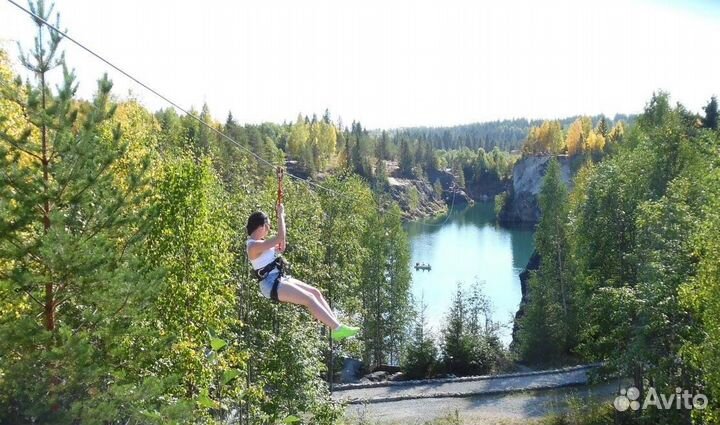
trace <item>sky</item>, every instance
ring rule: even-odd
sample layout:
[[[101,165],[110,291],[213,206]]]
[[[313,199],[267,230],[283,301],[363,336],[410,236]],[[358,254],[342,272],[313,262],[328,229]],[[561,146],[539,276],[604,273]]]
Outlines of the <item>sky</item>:
[[[334,120],[341,119],[345,126],[356,120],[371,129],[416,126],[446,126],[520,117],[549,119],[569,116],[641,112],[654,91],[663,90],[696,113],[720,90],[717,36],[720,32],[720,2],[711,0],[663,1],[637,0],[573,1],[415,1],[266,1],[58,0],[55,9],[61,13],[61,25],[70,35],[183,107],[200,109],[207,102],[213,117],[222,122],[230,110],[239,123],[294,121],[299,114],[320,116],[328,108]],[[151,110],[167,107],[166,103],[71,44],[63,41],[68,65],[77,71],[80,97],[91,98],[97,79],[106,71],[115,83],[114,91],[120,98],[135,97]],[[29,48],[35,35],[31,20],[6,0],[0,0],[0,46],[9,52],[19,73],[17,41]]]

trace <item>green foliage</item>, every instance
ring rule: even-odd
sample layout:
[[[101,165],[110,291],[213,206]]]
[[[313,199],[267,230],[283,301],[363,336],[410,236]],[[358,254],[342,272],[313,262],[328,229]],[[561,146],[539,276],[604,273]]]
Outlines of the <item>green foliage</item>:
[[[406,140],[402,140],[400,143],[399,163],[399,167],[401,175],[406,176],[412,176],[413,162],[413,158],[411,154],[409,142]]]
[[[539,269],[532,273],[529,285],[529,291],[525,317],[520,321],[519,348],[521,359],[533,363],[551,363],[560,364],[575,346],[576,331],[573,281],[571,272],[570,251],[566,225],[568,217],[567,189],[561,178],[559,163],[554,159],[550,159],[539,197],[539,201],[542,217],[535,234],[535,248],[541,259]]]
[[[498,217],[502,214],[503,210],[506,208],[508,197],[508,192],[503,192],[495,196],[494,203],[494,208],[495,216]]]
[[[681,354],[688,359],[694,367],[701,371],[702,378],[707,384],[705,391],[710,401],[710,408],[696,415],[709,423],[717,422],[720,418],[720,406],[717,402],[717,394],[720,394],[720,310],[720,266],[717,260],[720,256],[720,241],[717,236],[720,230],[720,172],[716,165],[713,171],[699,177],[698,181],[705,190],[701,214],[703,218],[697,223],[696,231],[688,242],[693,248],[691,260],[697,260],[697,273],[681,285],[679,293],[682,307],[689,310],[699,323],[704,332],[694,334],[687,341]],[[712,145],[718,146],[717,136],[713,136],[714,141]]]
[[[718,130],[718,105],[717,100],[715,96],[713,96],[707,105],[703,108],[705,112],[705,117],[703,117],[702,122],[703,127],[714,130]]]
[[[409,210],[413,211],[417,210],[420,204],[420,196],[419,192],[416,187],[410,186],[407,191]]]
[[[512,168],[517,156],[500,150],[496,147],[492,151],[488,152],[481,148],[474,152],[466,148],[456,151],[440,152],[439,157],[443,163],[448,165],[456,176],[461,187],[467,187],[474,191],[491,193],[504,190],[504,184],[512,177]]]
[[[376,209],[369,219],[362,238],[369,255],[363,259],[362,283],[360,287],[360,296],[362,300],[363,339],[365,346],[363,359],[368,366],[399,362],[404,344],[405,330],[410,319],[411,308],[409,300],[409,295],[411,278],[409,265],[410,259],[409,244],[406,233],[402,230],[401,215],[398,205],[393,204],[388,207],[388,213],[382,214]]]
[[[422,379],[433,376],[436,372],[438,367],[438,351],[436,345],[435,339],[430,333],[426,319],[425,314],[427,307],[422,298],[419,303],[414,309],[414,315],[415,317],[411,336],[409,340],[401,363],[402,369],[406,377],[410,379]]]
[[[459,283],[451,306],[447,314],[446,323],[442,331],[441,354],[444,370],[458,376],[487,374],[495,370],[501,364],[505,354],[497,335],[498,325],[491,320],[491,307],[489,302],[482,292],[479,283],[474,283],[468,294]]]
[[[426,127],[410,128],[403,129],[398,133],[398,137],[414,140],[420,140],[429,144],[432,148],[440,150],[459,150],[466,148],[473,150],[481,149],[489,151],[496,147],[507,152],[521,149],[532,127],[539,127],[543,124],[542,120],[515,119],[448,127],[430,128]],[[613,123],[624,121],[630,123],[634,121],[635,117],[618,114],[612,119]],[[579,117],[573,116],[558,121],[563,128],[567,128]],[[592,129],[592,122],[597,123],[604,117],[600,116],[590,117]]]
[[[597,165],[588,167],[580,173],[571,200],[569,236],[576,273],[578,309],[584,312],[584,319],[580,324],[579,351],[586,359],[604,360],[609,369],[634,378],[637,387],[649,382],[660,392],[672,392],[675,387],[704,392],[711,399],[716,390],[712,347],[716,345],[717,337],[712,331],[717,315],[698,320],[714,304],[712,292],[718,277],[707,266],[717,258],[713,247],[715,236],[708,237],[714,226],[713,204],[717,198],[718,140],[716,132],[696,129],[696,118],[680,105],[672,108],[667,94],[660,93],[653,96],[635,127],[625,134],[615,154]],[[663,418],[653,410],[643,412],[644,418],[654,423],[675,423],[689,420],[689,411],[664,412]],[[717,407],[692,414],[711,421],[717,414]]]
[[[385,193],[389,185],[388,180],[388,175],[385,161],[379,158],[375,166],[375,170],[373,182],[373,188],[376,193]]]
[[[589,401],[577,398],[569,398],[566,400],[567,408],[563,413],[554,414],[544,418],[537,424],[542,425],[603,425],[618,424],[618,425],[634,423],[630,412],[619,413],[613,408],[611,403],[602,403],[594,401]]]
[[[334,154],[337,140],[337,132],[332,123],[324,121],[317,121],[315,116],[311,122],[307,122],[299,115],[295,123],[291,126],[288,142],[288,153],[290,158],[298,160],[299,164],[311,174],[325,170],[329,164],[330,160]],[[255,149],[252,150],[256,152],[262,154]]]
[[[63,423],[77,418],[83,401],[100,395],[116,370],[109,350],[123,321],[121,313],[135,289],[133,284],[138,278],[138,244],[144,232],[145,211],[141,203],[147,194],[145,175],[149,158],[131,142],[139,144],[147,141],[124,138],[120,126],[106,127],[116,110],[110,99],[111,84],[105,77],[98,82],[98,91],[92,102],[79,103],[73,99],[75,88],[74,77],[56,55],[60,37],[38,25],[38,41],[32,54],[23,56],[23,63],[39,77],[35,85],[22,85],[20,81],[2,86],[3,105],[16,105],[24,115],[13,115],[13,108],[3,110],[0,123],[13,125],[0,133],[0,209],[2,213],[0,221],[0,291],[3,295],[0,304],[0,353],[0,399],[6,401],[0,415],[0,423],[26,423],[34,420]],[[53,93],[46,85],[47,73],[56,65],[63,65],[64,80]],[[39,2],[32,6],[41,16],[48,17],[51,9]]]
[[[3,53],[0,57],[0,161],[3,172],[0,176],[0,378],[0,423],[206,423],[236,420],[258,423],[309,421],[320,424],[335,423],[342,412],[329,396],[325,379],[330,352],[319,324],[302,307],[271,304],[259,294],[257,282],[249,276],[244,242],[246,217],[256,209],[272,210],[277,190],[274,172],[191,117],[167,109],[151,114],[134,100],[113,104],[110,100],[110,82],[103,78],[93,102],[74,100],[74,81],[70,73],[54,93],[40,80],[35,87],[14,81]],[[387,199],[376,198],[368,184],[356,176],[341,175],[322,182],[333,192],[314,191],[307,185],[285,180],[289,233],[287,257],[292,263],[292,275],[320,287],[345,322],[365,325],[365,334],[334,349],[333,355],[347,354],[396,363],[402,354],[409,319],[409,248],[397,205]],[[352,135],[338,132],[327,117],[290,125],[239,126],[230,115],[224,126],[212,121],[207,104],[197,115],[259,155],[283,164],[284,152],[298,149],[301,166],[319,171],[333,167],[334,135],[354,152],[349,156],[367,177],[375,174],[367,159],[376,142],[356,123]],[[396,153],[389,137],[379,155],[390,157]],[[297,130],[308,127],[303,149],[297,148]],[[378,171],[374,184],[379,193],[387,177]]]

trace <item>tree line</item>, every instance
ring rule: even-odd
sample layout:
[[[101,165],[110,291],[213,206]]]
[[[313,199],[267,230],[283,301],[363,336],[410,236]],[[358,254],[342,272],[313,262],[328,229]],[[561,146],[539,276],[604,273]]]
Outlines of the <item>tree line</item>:
[[[590,117],[582,116],[573,121],[566,129],[560,121],[545,121],[541,125],[532,127],[522,148],[523,155],[543,154],[555,155],[566,154],[572,157],[578,155],[584,155],[597,160],[604,154],[611,151],[616,143],[623,137],[627,123],[623,121],[618,121],[614,124],[602,116],[597,121],[597,125],[593,128],[593,121]]]
[[[495,146],[504,151],[511,151],[521,149],[532,127],[540,127],[545,120],[520,118],[511,120],[504,120],[447,127],[414,127],[399,129],[394,132],[400,136],[429,143],[434,149],[449,150],[458,150],[465,148],[476,150],[481,148],[490,152]],[[612,122],[618,122],[622,121],[630,123],[634,120],[634,115],[617,114],[613,117]],[[567,127],[579,117],[575,116],[556,120],[563,127]],[[596,124],[603,116],[599,115],[589,118]]]
[[[651,386],[660,394],[674,394],[676,388],[706,395],[711,404],[704,410],[646,410],[620,417],[632,423],[716,423],[720,415],[718,365],[720,277],[718,265],[720,217],[718,213],[720,204],[720,134],[717,129],[717,103],[714,96],[705,108],[704,116],[692,113],[680,104],[672,106],[668,94],[662,92],[653,96],[635,125],[628,128],[611,153],[597,164],[589,159],[575,178],[573,191],[569,194],[561,180],[557,161],[551,161],[540,195],[542,218],[535,235],[536,251],[540,257],[539,269],[531,274],[529,296],[516,345],[520,359],[537,364],[559,364],[576,361],[603,361],[606,374],[631,378],[643,397]]]
[[[401,365],[406,377],[413,379],[421,379],[440,376],[467,376],[484,375],[508,369],[511,362],[511,357],[500,341],[499,334],[500,324],[492,319],[492,304],[483,292],[481,282],[475,282],[468,288],[458,284],[445,318],[445,322],[438,335],[432,332],[428,325],[425,314],[426,306],[423,299],[417,300],[414,309],[414,316],[408,339],[408,345],[403,357]]]

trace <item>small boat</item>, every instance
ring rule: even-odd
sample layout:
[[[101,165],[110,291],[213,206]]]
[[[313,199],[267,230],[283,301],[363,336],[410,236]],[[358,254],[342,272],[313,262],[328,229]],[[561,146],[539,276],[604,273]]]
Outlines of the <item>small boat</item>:
[[[416,263],[415,265],[415,269],[418,270],[424,270],[429,271],[431,270],[431,266],[429,264],[421,263]]]

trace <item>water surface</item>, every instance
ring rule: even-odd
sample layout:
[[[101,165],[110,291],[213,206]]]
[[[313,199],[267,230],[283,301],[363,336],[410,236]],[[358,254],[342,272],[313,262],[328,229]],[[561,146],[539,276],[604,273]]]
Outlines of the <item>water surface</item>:
[[[441,327],[459,281],[467,288],[474,282],[483,282],[483,291],[492,303],[494,321],[507,323],[516,312],[521,298],[519,275],[526,265],[533,250],[533,230],[529,227],[502,227],[495,223],[494,202],[479,202],[472,206],[453,210],[448,217],[431,222],[439,226],[428,226],[416,221],[405,224],[409,237],[411,249],[411,266],[420,263],[431,264],[431,271],[416,270],[412,267],[412,293],[418,300],[422,295],[427,306],[426,314],[429,326],[438,331]],[[511,327],[501,330],[502,341],[507,345],[511,339]]]

